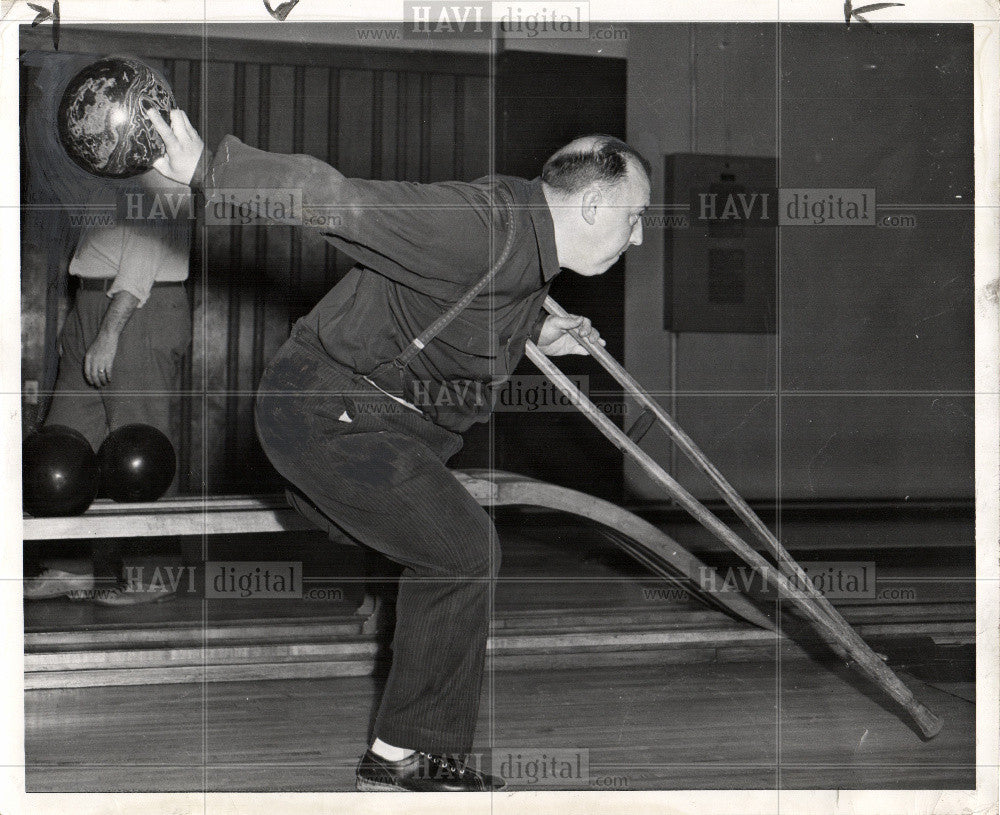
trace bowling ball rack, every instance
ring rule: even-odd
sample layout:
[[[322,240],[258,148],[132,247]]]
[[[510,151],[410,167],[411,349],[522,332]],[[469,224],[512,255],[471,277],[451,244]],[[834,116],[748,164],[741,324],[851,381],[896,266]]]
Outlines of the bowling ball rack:
[[[676,540],[628,510],[581,492],[501,471],[453,471],[455,476],[482,506],[535,506],[567,512],[613,528],[616,542],[659,576],[677,584],[706,603],[770,632],[774,624],[743,595],[725,590],[723,578],[705,579],[715,571],[680,545]],[[125,537],[132,538],[169,536],[268,533],[316,529],[315,525],[293,509],[284,496],[225,496],[176,498],[145,503],[122,504],[98,499],[85,515],[72,518],[24,518],[24,541],[39,541]]]

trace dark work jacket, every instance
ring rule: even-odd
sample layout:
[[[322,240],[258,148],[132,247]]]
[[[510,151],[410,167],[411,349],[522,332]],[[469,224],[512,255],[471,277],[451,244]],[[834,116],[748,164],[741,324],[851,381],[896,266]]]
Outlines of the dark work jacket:
[[[289,189],[301,196],[301,211],[294,220],[321,232],[329,242],[358,262],[297,326],[313,333],[332,360],[372,379],[378,386],[415,404],[438,424],[457,433],[490,416],[494,387],[506,380],[521,358],[527,338],[537,340],[544,318],[542,307],[551,280],[559,271],[552,221],[539,180],[500,176],[470,182],[419,183],[347,179],[328,165],[310,156],[274,154],[248,147],[234,137],[226,136],[208,163],[204,181],[206,199],[248,203],[267,221],[263,197],[285,200]],[[485,274],[506,240],[507,221],[490,183],[503,184],[514,201],[515,238],[509,257],[490,284],[401,372],[390,363],[403,349]]]

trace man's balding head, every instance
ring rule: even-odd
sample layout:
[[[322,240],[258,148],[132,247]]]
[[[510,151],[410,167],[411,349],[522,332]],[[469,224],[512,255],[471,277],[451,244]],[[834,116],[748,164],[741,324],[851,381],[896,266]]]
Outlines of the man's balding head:
[[[557,252],[561,266],[586,276],[598,275],[610,268],[629,247],[642,243],[642,215],[650,201],[650,165],[646,159],[620,139],[603,135],[592,135],[578,138],[556,152],[545,164],[542,174],[542,187],[552,219]]]
[[[648,179],[651,171],[650,163],[639,153],[622,140],[604,134],[595,134],[577,138],[555,152],[545,163],[541,177],[544,183],[559,194],[566,195],[577,193],[594,184],[604,187],[613,187],[624,180],[631,164],[636,169],[641,169]]]

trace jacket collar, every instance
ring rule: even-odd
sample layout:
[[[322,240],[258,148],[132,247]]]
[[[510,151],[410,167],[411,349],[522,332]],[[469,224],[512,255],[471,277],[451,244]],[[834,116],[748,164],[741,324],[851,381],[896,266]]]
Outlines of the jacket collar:
[[[536,237],[543,280],[547,283],[560,271],[556,247],[553,222],[548,204],[542,190],[542,180],[538,177],[528,182],[529,188],[529,211]]]

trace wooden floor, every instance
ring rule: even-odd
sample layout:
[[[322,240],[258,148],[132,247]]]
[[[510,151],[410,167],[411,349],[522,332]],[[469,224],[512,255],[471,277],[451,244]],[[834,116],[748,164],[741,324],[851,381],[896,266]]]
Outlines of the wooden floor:
[[[489,674],[483,694],[477,751],[487,752],[492,737],[494,760],[504,768],[513,788],[614,789],[970,788],[973,784],[975,706],[949,688],[942,690],[908,678],[918,695],[946,719],[945,730],[934,740],[924,743],[886,704],[869,697],[846,670],[799,661],[788,664],[669,665],[560,671],[512,671]],[[374,677],[140,687],[31,691],[26,703],[27,789],[31,791],[340,791],[353,789],[353,766],[364,743],[379,683]],[[572,762],[567,779],[532,784],[529,760],[547,756]]]
[[[562,671],[539,663],[489,672],[483,691],[477,751],[489,755],[514,789],[622,789],[969,788],[974,785],[975,708],[969,642],[926,637],[879,647],[919,697],[946,720],[944,731],[933,741],[923,742],[889,703],[843,666],[803,658],[778,662],[759,648],[744,661],[643,664],[589,665]],[[25,693],[27,791],[341,791],[353,789],[354,764],[365,745],[381,686],[378,676],[337,677],[137,686],[40,689]],[[591,528],[523,514],[498,522],[504,546],[504,564],[496,598],[497,621],[512,614],[527,619],[561,609],[564,624],[598,607],[683,616],[704,607],[691,600],[650,597],[645,590],[665,585],[646,575]],[[194,596],[157,607],[109,610],[60,600],[26,606],[26,635],[57,637],[74,630],[110,638],[139,624],[156,629],[208,621],[225,625],[242,615],[267,613],[274,624],[302,612],[282,601],[222,602],[207,616],[203,599]],[[974,560],[969,549],[928,547],[879,553],[879,585],[915,590],[908,602],[946,610],[974,599]],[[346,590],[342,603],[311,605],[318,618],[348,615],[362,594],[355,550],[340,554],[306,538],[210,543],[208,555],[216,559],[273,555],[311,561],[316,576],[335,575]],[[817,560],[869,560],[875,554],[853,552],[851,542],[867,537],[859,533],[834,552],[809,552]],[[530,773],[552,758],[567,762],[565,778],[531,781]],[[723,569],[731,563],[705,548],[704,558]],[[889,620],[896,605],[872,606]]]

